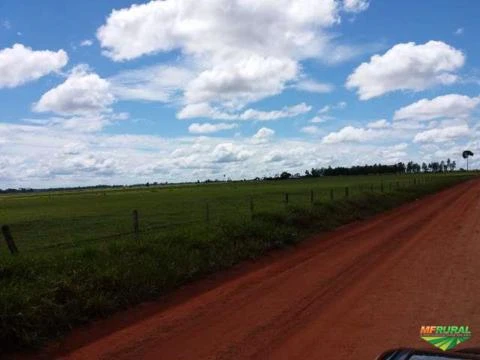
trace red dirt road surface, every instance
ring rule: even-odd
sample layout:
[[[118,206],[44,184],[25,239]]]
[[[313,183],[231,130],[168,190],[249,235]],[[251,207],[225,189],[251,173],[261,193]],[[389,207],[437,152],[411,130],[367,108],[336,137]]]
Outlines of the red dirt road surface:
[[[294,248],[268,255],[255,264],[242,264],[234,269],[187,286],[161,301],[128,311],[75,332],[51,352],[50,356],[68,359],[196,359],[373,359],[384,350],[398,346],[431,347],[418,337],[421,325],[469,325],[473,336],[462,347],[480,347],[480,181],[474,180],[406,205],[366,221],[343,227],[333,232],[315,237]]]

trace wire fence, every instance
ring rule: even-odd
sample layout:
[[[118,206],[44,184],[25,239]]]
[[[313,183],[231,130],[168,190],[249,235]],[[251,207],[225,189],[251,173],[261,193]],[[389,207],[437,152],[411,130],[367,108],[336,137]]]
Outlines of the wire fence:
[[[128,211],[120,210],[115,213],[103,213],[80,216],[66,214],[59,218],[44,218],[2,226],[2,233],[10,253],[34,253],[51,250],[70,249],[89,244],[103,243],[126,238],[138,239],[140,235],[175,231],[194,226],[206,228],[230,219],[243,219],[247,221],[262,212],[280,212],[292,207],[308,207],[317,202],[325,202],[348,198],[353,198],[366,193],[387,193],[443,179],[446,176],[420,176],[416,177],[400,177],[388,181],[380,180],[347,185],[312,187],[308,189],[281,191],[274,189],[258,194],[230,198],[219,195],[208,198],[179,202],[168,202],[145,208],[138,206]],[[142,203],[141,198],[138,203]]]

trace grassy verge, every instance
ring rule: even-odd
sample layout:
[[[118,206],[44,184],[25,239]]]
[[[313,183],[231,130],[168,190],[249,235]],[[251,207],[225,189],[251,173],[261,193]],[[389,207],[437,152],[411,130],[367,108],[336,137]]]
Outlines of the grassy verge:
[[[462,181],[464,177],[444,177],[433,182],[384,194],[366,193],[353,198],[329,202],[318,202],[310,207],[289,207],[282,211],[256,213],[252,219],[239,219],[217,224],[209,229],[202,227],[193,227],[162,235],[144,236],[139,242],[133,242],[130,238],[100,245],[90,245],[75,249],[25,256],[3,258],[0,267],[0,348],[5,351],[36,347],[48,340],[62,335],[72,328],[93,319],[105,316],[143,301],[155,298],[186,282],[212,272],[229,267],[240,261],[257,257],[269,249],[287,246],[295,243],[314,231],[328,230],[353,221],[366,218],[380,212]]]

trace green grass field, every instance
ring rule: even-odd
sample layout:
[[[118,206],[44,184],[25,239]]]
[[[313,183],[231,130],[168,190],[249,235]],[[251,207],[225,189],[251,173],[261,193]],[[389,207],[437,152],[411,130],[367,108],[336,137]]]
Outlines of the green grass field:
[[[66,248],[78,246],[87,242],[114,241],[118,234],[127,234],[133,230],[132,210],[138,210],[141,230],[145,232],[166,232],[187,226],[206,224],[207,219],[212,223],[226,220],[251,217],[252,212],[277,212],[285,210],[285,194],[288,193],[289,206],[310,206],[312,193],[315,201],[330,201],[332,189],[334,199],[345,197],[345,187],[349,187],[349,196],[354,197],[363,192],[373,190],[379,193],[383,182],[383,191],[388,192],[400,187],[413,186],[414,181],[420,183],[425,181],[426,176],[361,176],[355,177],[313,178],[283,181],[255,182],[234,182],[176,186],[172,185],[120,190],[66,192],[0,196],[0,224],[9,224],[20,252],[35,252],[57,246]],[[0,253],[5,252],[0,246]]]
[[[445,175],[328,177],[266,182],[237,182],[92,191],[64,192],[21,195],[5,195],[0,197],[0,224],[9,224],[20,254],[11,256],[3,239],[0,245],[0,348],[9,350],[37,346],[52,338],[62,335],[73,327],[149,299],[153,299],[184,283],[244,260],[257,257],[269,249],[291,245],[313,232],[328,230],[349,222],[364,218],[472,177],[472,174],[457,173]],[[141,233],[136,238],[133,233],[132,212],[135,208],[139,213]],[[348,186],[348,198],[344,192]],[[285,192],[289,201],[285,203]]]

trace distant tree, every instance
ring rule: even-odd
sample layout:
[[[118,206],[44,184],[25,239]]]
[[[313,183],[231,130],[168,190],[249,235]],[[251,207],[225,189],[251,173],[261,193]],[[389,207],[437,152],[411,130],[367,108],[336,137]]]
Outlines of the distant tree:
[[[468,159],[469,157],[474,155],[472,151],[468,150],[465,150],[464,152],[463,150],[462,157],[467,160],[467,172],[468,170]]]
[[[422,167],[423,172],[428,172],[428,167],[426,163],[424,162],[423,162],[421,167]]]
[[[291,178],[292,174],[289,173],[285,171],[280,174],[280,179],[287,179]]]
[[[406,168],[406,172],[409,173],[413,172],[413,162],[411,161],[410,160],[407,164]]]
[[[451,171],[454,171],[456,167],[456,161],[452,161],[450,167],[451,167]]]

